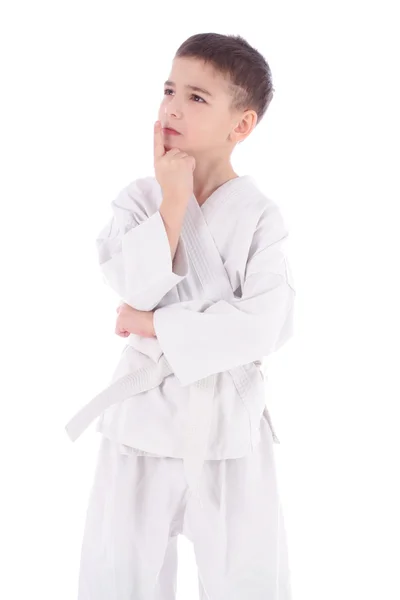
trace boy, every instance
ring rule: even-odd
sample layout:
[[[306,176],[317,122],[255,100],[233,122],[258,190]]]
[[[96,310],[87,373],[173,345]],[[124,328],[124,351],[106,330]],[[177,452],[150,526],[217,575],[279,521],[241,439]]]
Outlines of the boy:
[[[78,600],[175,600],[176,596],[178,534],[183,534],[194,543],[201,600],[289,600],[291,596],[287,546],[275,470],[273,443],[278,442],[265,403],[261,359],[280,348],[292,335],[295,291],[283,245],[288,235],[278,206],[258,189],[251,176],[237,176],[230,162],[233,148],[247,137],[262,118],[273,96],[270,68],[263,57],[241,37],[209,33],[191,36],[176,52],[154,130],[154,177],[138,178],[121,191],[112,204],[113,216],[96,241],[104,279],[124,301],[117,310],[116,333],[128,339],[109,387],[82,409],[66,427],[73,440],[99,415],[98,431],[102,434],[95,477],[90,498],[82,548]]]

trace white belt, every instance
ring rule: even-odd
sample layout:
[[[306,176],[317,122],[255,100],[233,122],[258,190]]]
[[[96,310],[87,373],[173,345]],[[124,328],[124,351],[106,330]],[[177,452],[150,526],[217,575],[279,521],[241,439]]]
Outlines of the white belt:
[[[184,471],[189,488],[201,503],[199,492],[199,485],[201,473],[207,450],[213,406],[215,382],[216,374],[191,384],[189,392],[188,423],[185,433]],[[162,355],[157,363],[153,366],[141,368],[120,378],[113,382],[78,411],[65,427],[67,433],[71,440],[75,441],[91,423],[113,404],[124,400],[136,394],[158,387],[165,377],[173,372],[164,355]]]
[[[216,374],[213,374],[190,385],[188,412],[188,421],[185,434],[184,470],[189,489],[196,496],[201,504],[199,493],[199,486],[202,469],[207,451],[213,407]],[[116,380],[79,410],[67,424],[65,428],[71,440],[75,441],[91,423],[113,404],[124,400],[136,394],[158,387],[165,377],[173,372],[165,356],[162,355],[157,363],[149,367],[143,367]],[[248,373],[240,366],[229,371],[239,394],[246,405],[250,388]],[[264,414],[268,421],[275,442],[279,443],[267,409],[265,406]],[[252,423],[249,415],[250,436],[253,443]]]

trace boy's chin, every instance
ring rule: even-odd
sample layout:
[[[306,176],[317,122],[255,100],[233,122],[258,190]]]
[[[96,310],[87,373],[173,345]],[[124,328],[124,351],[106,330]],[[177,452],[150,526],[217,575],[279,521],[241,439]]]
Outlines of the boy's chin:
[[[164,141],[164,146],[167,151],[173,148],[179,149],[180,151],[185,152],[189,155],[193,155],[194,151],[193,147],[185,142],[182,136],[175,136],[175,139],[165,138]]]
[[[176,136],[176,139],[165,139],[164,142],[164,147],[168,150],[173,149],[171,148],[176,148],[182,151],[187,151],[185,147],[185,144],[180,140],[180,136]]]

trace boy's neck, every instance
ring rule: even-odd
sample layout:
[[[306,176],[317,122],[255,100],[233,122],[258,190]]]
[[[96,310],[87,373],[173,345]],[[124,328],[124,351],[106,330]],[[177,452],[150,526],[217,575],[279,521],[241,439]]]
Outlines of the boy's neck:
[[[239,176],[237,174],[233,169],[230,163],[226,165],[221,165],[213,169],[212,167],[201,168],[197,169],[197,164],[194,173],[194,194],[199,205],[201,206],[216,189],[229,180]]]

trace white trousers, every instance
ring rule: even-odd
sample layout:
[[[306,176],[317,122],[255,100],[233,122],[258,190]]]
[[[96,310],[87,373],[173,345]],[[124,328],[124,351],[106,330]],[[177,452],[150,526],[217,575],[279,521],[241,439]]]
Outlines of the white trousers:
[[[199,599],[204,600],[292,600],[286,534],[277,485],[272,435],[267,420],[261,420],[261,440],[252,454],[239,459],[209,460],[204,463],[200,492],[203,506],[189,493],[184,476],[182,459],[138,456],[121,453],[119,446],[105,437],[101,439],[96,469],[87,512],[81,554],[78,600],[176,600],[177,574],[177,535],[182,534],[193,543],[199,578]]]

